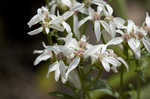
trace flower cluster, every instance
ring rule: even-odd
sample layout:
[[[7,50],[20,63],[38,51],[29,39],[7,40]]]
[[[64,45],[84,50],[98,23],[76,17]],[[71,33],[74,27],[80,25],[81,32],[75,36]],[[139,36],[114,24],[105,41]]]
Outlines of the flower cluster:
[[[55,30],[59,32],[59,33],[68,34],[63,37],[57,38],[65,43],[64,44],[60,44],[48,45],[48,46],[43,43],[44,49],[42,50],[35,50],[34,53],[40,54],[34,62],[34,66],[38,64],[42,61],[45,61],[49,59],[54,63],[50,64],[47,76],[49,76],[49,72],[55,72],[55,80],[58,81],[61,77],[61,81],[64,83],[70,79],[71,79],[71,73],[76,73],[75,71],[80,65],[80,63],[89,58],[92,60],[91,64],[97,63],[101,66],[103,66],[105,71],[109,72],[111,70],[118,72],[117,68],[124,65],[128,71],[128,66],[125,60],[117,55],[113,50],[109,48],[110,46],[123,45],[123,43],[127,43],[129,48],[132,50],[138,60],[141,56],[142,44],[146,50],[150,53],[150,42],[148,36],[150,32],[150,17],[147,12],[145,21],[141,27],[135,25],[135,23],[131,20],[126,20],[119,17],[113,17],[113,10],[111,6],[102,0],[86,0],[82,3],[75,0],[51,0],[48,6],[42,7],[37,10],[37,14],[28,22],[29,28],[39,23],[41,25],[39,28],[32,31],[27,34],[31,35],[35,35],[42,32],[48,34],[46,35],[51,35],[51,30]],[[81,30],[85,25],[84,24],[89,21],[93,22],[94,31],[96,39],[101,43],[98,44],[90,44],[85,35]]]

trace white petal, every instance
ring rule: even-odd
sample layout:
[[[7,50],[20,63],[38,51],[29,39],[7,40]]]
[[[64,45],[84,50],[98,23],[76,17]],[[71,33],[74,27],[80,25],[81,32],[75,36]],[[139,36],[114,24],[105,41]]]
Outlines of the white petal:
[[[149,42],[148,38],[143,38],[142,41],[147,51],[150,53],[150,40]]]
[[[104,21],[100,21],[100,22],[106,31],[109,33],[111,32],[110,29],[109,24]]]
[[[57,66],[57,67],[55,71],[55,80],[58,81],[60,77],[60,72],[59,67],[61,66]]]
[[[110,29],[110,33],[109,33],[113,39],[116,35],[116,24],[112,21],[110,21],[109,24]]]
[[[72,6],[71,0],[61,0],[63,4],[64,4],[69,7],[73,7]]]
[[[43,50],[34,50],[33,54],[34,53],[35,54],[39,54],[43,53]]]
[[[50,32],[48,27],[46,27],[45,30],[47,34]]]
[[[35,59],[34,64],[35,65],[39,64],[41,61],[45,61],[51,57],[53,55],[49,53],[44,53],[42,54]]]
[[[128,72],[128,65],[123,58],[119,57],[117,57],[118,60],[123,63],[127,70]]]
[[[77,35],[75,36],[80,37],[80,34],[78,26],[79,22],[78,21],[78,17],[79,16],[75,15],[73,17],[73,32]]]
[[[134,27],[135,25],[133,21],[132,20],[128,20],[127,31],[129,33],[133,32]]]
[[[124,35],[124,32],[121,30],[116,30],[116,33],[118,33],[122,35]]]
[[[86,41],[86,36],[84,34],[81,38],[81,41],[86,42],[87,40]]]
[[[104,59],[101,60],[103,66],[107,73],[108,72],[110,71],[110,66],[108,62]]]
[[[150,27],[150,17],[147,11],[146,13],[146,17],[145,21],[147,26]]]
[[[128,40],[128,44],[135,54],[136,58],[140,58],[141,57],[140,46],[140,41],[134,38],[132,38]]]
[[[106,61],[116,67],[120,66],[121,64],[118,60],[112,57],[109,57],[105,58]]]
[[[59,67],[58,61],[56,61],[56,62],[50,65],[48,71],[46,78],[47,77],[48,78],[50,73],[56,70],[57,68],[58,67]]]
[[[100,42],[101,35],[100,26],[100,22],[99,21],[95,21],[94,26],[94,31],[98,42],[99,40]]]
[[[83,8],[78,11],[83,14],[88,15],[88,10],[85,8]]]
[[[111,6],[108,4],[106,4],[106,7],[110,16],[113,14],[113,10]]]
[[[123,28],[125,23],[125,20],[119,17],[117,17],[113,18],[113,20],[114,22],[118,28]]]
[[[51,8],[50,11],[51,14],[55,15],[56,10],[57,6],[55,3]]]
[[[33,16],[31,20],[27,23],[29,26],[30,27],[40,22],[41,20],[38,15],[34,15],[36,16]]]
[[[100,15],[103,9],[103,7],[99,6],[98,5],[97,10],[98,15]]]
[[[66,12],[62,15],[62,16],[64,20],[66,20],[74,14],[74,11],[68,11]]]
[[[63,20],[62,24],[68,33],[72,33],[71,30],[71,28],[69,24],[64,21]]]
[[[117,67],[113,67],[115,66],[111,67],[111,68],[113,71],[113,72],[117,73],[118,72]]]
[[[32,31],[28,32],[28,35],[32,35],[30,36],[38,34],[43,31],[43,27],[41,27]]]
[[[80,4],[76,4],[73,8],[69,9],[72,11],[77,11],[83,8],[84,7],[84,3]]]
[[[61,75],[61,81],[64,83],[66,83],[67,80],[65,76],[67,67],[65,65],[63,61],[58,62],[60,63],[60,67],[59,67]]]
[[[78,65],[80,61],[80,57],[76,57],[71,63],[68,68],[67,72],[66,73],[66,78],[68,78],[70,72],[74,70]]]
[[[83,24],[89,20],[91,20],[91,17],[89,16],[85,18],[80,21],[78,27],[80,28]]]
[[[57,18],[56,15],[50,14],[49,13],[49,17],[53,20]]]
[[[62,31],[64,31],[64,27],[63,27],[58,24],[58,25],[53,24],[49,26],[51,27],[49,28],[56,29],[58,31],[64,32]]]
[[[117,45],[122,43],[123,42],[123,38],[121,37],[115,37],[115,38],[108,42],[107,44],[108,46],[111,45]]]

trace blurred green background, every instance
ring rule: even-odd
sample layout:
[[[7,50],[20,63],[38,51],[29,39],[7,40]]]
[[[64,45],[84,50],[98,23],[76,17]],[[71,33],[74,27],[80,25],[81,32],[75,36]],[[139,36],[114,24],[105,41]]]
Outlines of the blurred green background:
[[[32,54],[33,50],[36,49],[42,49],[41,43],[44,39],[43,35],[37,35],[32,37],[28,35],[27,36],[27,32],[32,30],[28,28],[27,23],[36,12],[37,8],[38,8],[44,5],[44,0],[1,0],[0,3],[0,59],[0,99],[54,99],[54,97],[52,97],[48,96],[48,92],[56,89],[55,82],[52,75],[51,75],[50,79],[46,79],[46,75],[48,66],[47,66],[45,62],[43,62],[38,66],[33,66],[33,62],[36,56]],[[113,7],[115,11],[115,16],[120,16],[126,18],[132,19],[137,23],[135,24],[140,25],[144,20],[146,11],[150,11],[150,0],[105,0],[110,2],[110,3]],[[146,75],[147,82],[142,84],[142,98],[140,99],[150,99],[150,82],[149,84],[150,76],[150,67],[146,67],[145,75]],[[115,88],[117,88],[119,83],[118,74],[115,74],[113,77],[109,78],[109,83]],[[132,73],[125,75],[126,83],[133,82],[136,78],[135,74],[131,72]],[[148,58],[142,60],[144,64],[148,64],[145,66],[150,66],[150,64],[146,62],[148,61],[149,63],[150,59]],[[109,98],[104,98],[107,99]]]

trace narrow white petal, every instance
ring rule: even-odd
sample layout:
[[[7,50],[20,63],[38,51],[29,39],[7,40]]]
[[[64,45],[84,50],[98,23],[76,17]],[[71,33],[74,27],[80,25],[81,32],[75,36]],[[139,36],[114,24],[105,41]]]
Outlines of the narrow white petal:
[[[112,21],[110,21],[109,24],[110,29],[110,33],[109,33],[112,37],[113,39],[116,35],[116,24]]]
[[[72,6],[71,0],[61,0],[62,3],[69,7],[73,7]]]
[[[111,68],[113,71],[113,72],[117,73],[118,72],[117,67],[112,66]]]
[[[33,54],[39,54],[43,53],[43,50],[34,50]]]
[[[109,57],[105,58],[106,61],[116,67],[120,66],[121,64],[118,60],[112,57]]]
[[[74,11],[68,11],[66,12],[62,15],[62,16],[64,20],[66,20],[74,14]]]
[[[104,21],[100,21],[100,22],[106,31],[109,33],[111,32],[110,29],[109,24]]]
[[[41,27],[32,31],[28,32],[28,35],[32,35],[30,36],[38,34],[43,31],[43,27]]]
[[[71,28],[69,24],[64,21],[63,20],[62,24],[68,33],[72,33],[71,30]]]
[[[49,28],[47,27],[46,26],[45,30],[47,34],[50,32]]]
[[[35,59],[34,64],[35,65],[39,64],[41,61],[45,61],[51,57],[53,55],[48,53],[44,53],[42,54]]]
[[[75,15],[73,17],[73,32],[77,35],[75,36],[80,37],[80,34],[78,25],[79,25],[78,17],[79,16]]]
[[[51,14],[55,15],[57,5],[55,4],[51,7],[50,12]]]
[[[133,21],[132,20],[128,20],[127,31],[129,33],[133,32],[134,27],[135,25]]]
[[[83,14],[88,15],[88,10],[85,8],[83,8],[78,11]]]
[[[125,20],[119,17],[117,17],[113,18],[113,20],[114,22],[118,28],[123,28],[125,23]]]
[[[61,66],[57,66],[56,70],[55,71],[55,80],[58,81],[60,77],[60,71],[59,67]]]
[[[84,3],[80,4],[76,4],[73,8],[69,9],[72,11],[77,11],[83,8],[84,7]]]
[[[101,60],[103,66],[107,73],[108,72],[110,71],[110,66],[108,62],[104,59]]]
[[[80,21],[78,27],[80,28],[83,24],[89,20],[93,19],[89,16],[85,18]]]
[[[119,57],[117,57],[118,60],[123,63],[127,70],[128,72],[128,65],[123,58]]]
[[[41,20],[38,15],[34,15],[36,16],[33,16],[31,20],[26,24],[30,25],[28,26],[31,27],[36,24],[40,22]]]
[[[113,10],[111,6],[108,4],[106,4],[106,7],[110,16],[113,14]]]
[[[124,32],[121,30],[116,30],[116,33],[118,33],[122,35],[124,35]]]
[[[60,68],[59,66],[61,77],[61,81],[64,83],[66,83],[67,80],[65,76],[67,67],[66,66],[63,61],[59,61],[60,65]]]
[[[48,71],[46,78],[47,77],[48,78],[50,73],[54,71],[56,71],[57,67],[59,67],[58,61],[56,61],[56,62],[50,65]]]
[[[97,8],[97,12],[99,16],[100,15],[103,9],[103,7],[102,6],[98,6]]]
[[[147,26],[150,27],[150,17],[147,11],[146,13],[146,17],[145,21]]]
[[[57,18],[56,15],[50,14],[49,13],[49,17],[53,20]]]
[[[140,41],[134,38],[132,38],[128,40],[128,44],[135,54],[136,58],[140,58],[141,57],[140,46]]]
[[[66,78],[68,78],[70,72],[74,70],[78,65],[80,61],[80,57],[76,57],[70,64],[66,73]]]
[[[108,46],[111,45],[117,45],[122,43],[123,42],[123,38],[121,37],[115,37],[115,38],[108,42],[107,44]]]
[[[62,31],[64,31],[64,27],[63,27],[58,24],[57,25],[53,24],[49,26],[51,27],[49,28],[56,29],[58,31],[64,32]]]
[[[143,38],[142,41],[147,51],[150,53],[150,40],[149,42],[148,38]]]
[[[98,42],[99,40],[100,42],[101,35],[100,26],[100,22],[99,21],[95,21],[94,26],[94,31]]]

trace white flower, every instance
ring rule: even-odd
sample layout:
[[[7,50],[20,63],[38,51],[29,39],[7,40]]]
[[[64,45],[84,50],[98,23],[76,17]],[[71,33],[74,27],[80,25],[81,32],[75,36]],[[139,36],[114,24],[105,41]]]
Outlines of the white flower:
[[[150,52],[150,43],[146,36],[147,34],[147,32],[141,27],[142,28],[137,27],[133,21],[132,20],[128,20],[128,25],[125,27],[126,33],[122,32],[124,31],[118,31],[118,34],[119,32],[122,36],[122,38],[124,38],[127,42],[129,46],[132,50],[134,53],[136,58],[139,59],[141,56],[141,42],[142,40],[143,44],[148,52]]]
[[[63,26],[66,30],[68,33],[72,33],[70,25],[68,23],[64,22],[75,13],[72,11],[68,11],[66,12],[61,16],[56,17],[55,19],[50,21],[49,24],[52,25],[50,24],[58,26],[57,25],[59,24]]]
[[[94,10],[94,8],[93,10],[90,6],[88,9],[89,13],[89,16],[86,17],[80,21],[78,27],[80,28],[83,24],[89,20],[93,20],[94,22],[94,30],[96,37],[96,38],[99,42],[101,36],[100,23],[100,11],[98,14],[98,9],[96,13]]]
[[[42,22],[42,26],[37,29],[34,30],[30,32],[27,33],[30,35],[34,35],[38,34],[44,30],[45,30],[45,31],[48,35],[49,31],[50,33],[49,28],[55,29],[62,32],[63,30],[64,32],[64,28],[59,24],[51,24],[49,23],[51,19],[52,20],[56,19],[56,16],[49,13],[48,9],[44,7],[40,8],[39,8],[36,15],[32,17],[32,18],[28,23],[29,27],[31,27],[36,24]]]
[[[104,1],[102,0],[91,0],[91,4],[92,3],[99,6],[104,12],[105,16],[112,16],[113,12],[113,10],[111,6]]]
[[[78,41],[74,38],[72,38],[72,34],[68,34],[66,38],[59,38],[65,41],[65,45],[61,46],[59,46],[60,49],[68,59],[71,59],[75,57],[76,56],[82,56],[84,54],[86,45],[87,43],[86,42],[86,38],[87,37],[83,36],[80,41]]]
[[[107,46],[112,45],[117,45],[121,43],[123,41],[122,38],[116,38],[112,40],[105,45],[101,44],[99,45],[90,46],[92,47],[90,48],[86,51],[84,55],[85,55],[85,59],[87,57],[91,57],[92,61],[92,63],[96,62],[97,59],[100,63],[101,62],[102,65],[107,72],[111,71],[109,70],[111,69],[115,72],[117,72],[117,66],[118,68],[121,64],[122,63],[124,64],[127,69],[128,69],[128,65],[126,63],[121,57],[117,57],[117,55],[112,51],[114,50],[108,49],[107,50]]]
[[[56,55],[59,51],[57,47],[58,46],[46,46],[43,42],[43,45],[45,49],[43,50],[35,50],[34,53],[37,54],[41,54],[35,59],[34,64],[34,65],[38,65],[41,61],[45,61],[52,57],[53,53],[52,55],[52,50]]]

